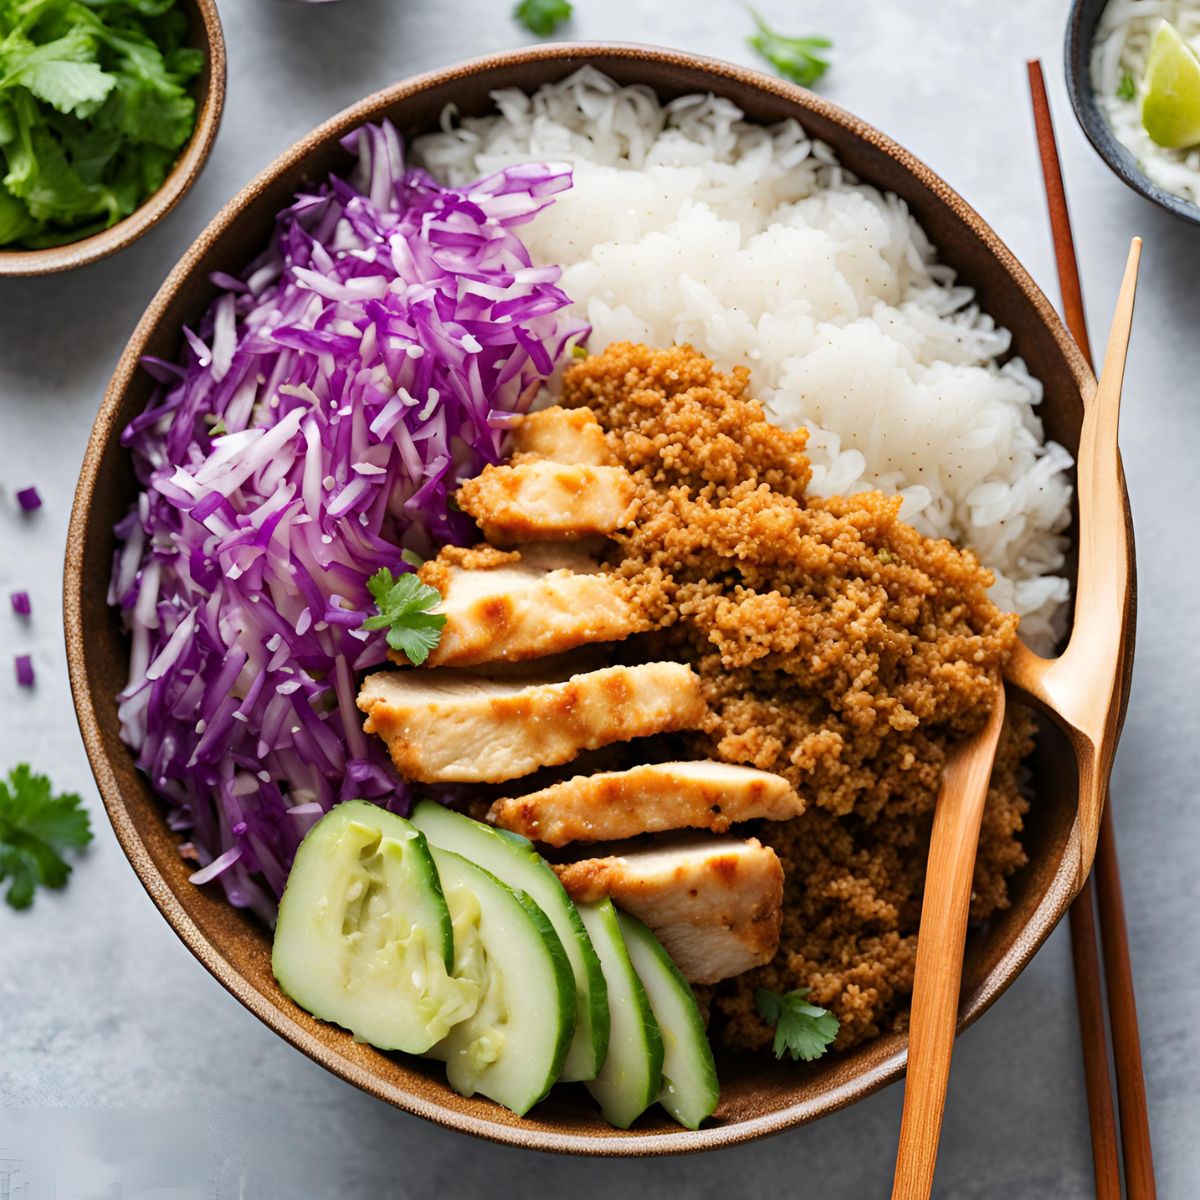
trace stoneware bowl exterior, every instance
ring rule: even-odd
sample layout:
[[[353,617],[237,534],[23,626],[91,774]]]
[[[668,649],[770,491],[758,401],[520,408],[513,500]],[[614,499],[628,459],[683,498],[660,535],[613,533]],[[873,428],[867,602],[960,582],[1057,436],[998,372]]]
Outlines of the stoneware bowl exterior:
[[[515,86],[528,91],[590,63],[622,83],[648,84],[665,99],[707,89],[729,97],[759,122],[795,117],[862,179],[903,197],[947,262],[977,291],[980,305],[1013,333],[1013,348],[1046,387],[1041,410],[1048,436],[1076,450],[1085,396],[1095,387],[1084,361],[1043,294],[983,220],[939,178],[896,143],[819,96],[738,66],[656,48],[573,44],[541,46],[483,58],[401,82],[350,107],[297,143],[222,209],[165,281],[135,330],[104,398],[82,468],[68,539],[65,581],[67,651],[78,718],[99,789],[121,844],[151,897],[187,946],[231,993],[274,1030],[330,1071],[398,1107],[460,1131],[527,1148],[597,1155],[676,1154],[730,1145],[806,1122],[852,1103],[903,1074],[906,1038],[896,1033],[811,1065],[778,1064],[769,1056],[718,1056],[723,1098],[715,1119],[698,1132],[684,1131],[660,1114],[647,1114],[627,1133],[604,1125],[582,1088],[564,1086],[522,1120],[486,1100],[459,1098],[444,1084],[440,1066],[378,1052],[302,1011],[281,994],[271,975],[269,932],[251,916],[229,907],[218,890],[193,887],[160,808],[119,737],[114,696],[126,681],[128,646],[105,596],[114,550],[113,527],[136,495],[135,479],[118,434],[152,394],[152,380],[137,367],[141,355],[176,356],[184,322],[195,322],[214,295],[211,271],[236,272],[263,248],[277,213],[299,189],[350,165],[338,139],[361,123],[388,117],[408,136],[431,129],[450,101],[465,115],[487,112],[494,88]],[[1012,906],[968,939],[959,1025],[972,1023],[1011,983],[1063,915],[1081,877],[1075,760],[1065,737],[1047,725],[1033,762],[1037,786],[1025,832],[1030,863],[1012,880]],[[1126,642],[1125,689],[1132,643]]]
[[[1172,213],[1194,224],[1200,224],[1200,206],[1163,188],[1149,179],[1142,171],[1133,153],[1119,141],[1099,105],[1091,80],[1090,65],[1096,29],[1108,0],[1074,0],[1069,14],[1064,51],[1066,83],[1073,109],[1079,124],[1095,150],[1114,173],[1130,188]]]
[[[181,0],[181,6],[189,18],[190,44],[205,51],[205,67],[193,83],[192,93],[196,101],[196,123],[192,134],[160,188],[148,197],[133,213],[105,230],[60,246],[34,250],[0,249],[0,277],[49,275],[92,263],[128,246],[157,225],[175,207],[197,179],[208,158],[220,124],[226,89],[226,57],[222,31],[215,0]]]

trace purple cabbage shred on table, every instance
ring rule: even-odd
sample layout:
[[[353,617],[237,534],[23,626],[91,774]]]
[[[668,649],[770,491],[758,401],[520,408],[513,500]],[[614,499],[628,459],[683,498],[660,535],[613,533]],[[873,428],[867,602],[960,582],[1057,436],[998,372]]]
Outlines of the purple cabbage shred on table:
[[[397,131],[385,124],[360,128],[342,142],[359,161],[349,178],[332,178],[280,214],[270,247],[239,276],[213,275],[220,293],[186,343],[181,361],[145,360],[160,385],[147,407],[122,433],[144,491],[120,525],[109,600],[122,611],[131,642],[130,681],[118,699],[122,735],[201,863],[195,882],[219,879],[230,901],[272,920],[296,847],[316,819],[338,801],[357,796],[403,812],[410,798],[379,741],[364,734],[355,702],[358,674],[386,662],[385,634],[360,628],[374,609],[365,582],[377,569],[411,570],[411,559],[478,536],[451,499],[458,482],[501,458],[507,413],[521,412],[586,327],[568,317],[557,267],[534,266],[516,230],[571,185],[569,167],[549,165],[512,166],[464,189],[446,189],[421,170],[407,167]]]

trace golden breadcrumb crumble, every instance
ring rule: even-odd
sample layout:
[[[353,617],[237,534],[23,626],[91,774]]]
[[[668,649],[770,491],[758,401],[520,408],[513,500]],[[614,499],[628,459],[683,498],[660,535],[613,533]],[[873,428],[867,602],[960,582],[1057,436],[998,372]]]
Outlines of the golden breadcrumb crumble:
[[[696,751],[776,772],[789,780],[806,801],[806,812],[784,823],[761,822],[748,829],[780,854],[786,877],[782,942],[772,963],[702,991],[717,1035],[734,1048],[768,1047],[773,1034],[754,1011],[754,988],[806,988],[841,1019],[838,1048],[851,1046],[906,1021],[929,831],[947,746],[984,722],[1016,636],[1017,617],[1001,612],[987,596],[993,578],[970,551],[923,536],[899,518],[901,499],[876,493],[826,499],[808,496],[807,431],[786,432],[768,422],[743,366],[723,374],[693,348],[617,344],[574,365],[565,375],[562,404],[591,407],[605,429],[615,460],[635,475],[638,521],[614,536],[609,568],[628,582],[654,633],[655,651],[691,662],[701,676],[713,715]],[[1018,786],[1019,763],[1032,746],[1032,718],[1019,710],[1010,714],[992,782],[979,850],[972,915],[981,920],[1007,904],[1006,878],[1026,861],[1018,839],[1026,804]]]

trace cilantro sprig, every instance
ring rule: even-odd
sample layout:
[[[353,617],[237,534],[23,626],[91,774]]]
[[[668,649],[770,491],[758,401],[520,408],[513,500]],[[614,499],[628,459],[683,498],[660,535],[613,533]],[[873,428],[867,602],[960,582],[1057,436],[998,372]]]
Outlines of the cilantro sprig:
[[[376,604],[378,615],[368,618],[361,628],[369,630],[387,629],[386,641],[392,649],[404,654],[414,666],[422,665],[439,642],[446,616],[428,611],[440,603],[441,597],[437,590],[423,583],[413,574],[403,574],[397,579],[388,568],[380,568],[368,581],[367,586]]]
[[[573,6],[569,0],[519,0],[513,11],[513,18],[535,35],[545,37],[552,35],[560,24],[570,19],[573,14]]]
[[[1127,70],[1123,72],[1116,91],[1117,97],[1123,100],[1133,100],[1136,96],[1136,84],[1133,76],[1131,72]]]
[[[838,1018],[825,1009],[809,1003],[806,999],[812,989],[800,988],[781,995],[764,987],[755,990],[755,1003],[762,1020],[775,1027],[774,1050],[777,1059],[782,1059],[786,1053],[794,1060],[812,1061],[822,1056],[836,1037],[840,1026]]]
[[[31,905],[37,885],[59,889],[66,884],[72,868],[62,855],[68,849],[81,849],[92,840],[88,815],[79,796],[72,793],[54,794],[50,780],[46,776],[34,773],[27,764],[20,764],[10,771],[6,781],[0,779],[0,879],[9,881],[5,899],[14,909],[25,909]]]
[[[204,67],[204,52],[187,45],[188,21],[174,0],[0,0],[0,246],[16,244],[36,248],[75,240],[125,217],[160,186],[195,125],[195,104],[189,83]]]
[[[747,42],[784,77],[804,87],[813,87],[823,76],[831,64],[822,52],[832,48],[832,40],[825,36],[787,37],[771,29],[757,11],[749,9],[757,27],[757,32],[747,38]]]

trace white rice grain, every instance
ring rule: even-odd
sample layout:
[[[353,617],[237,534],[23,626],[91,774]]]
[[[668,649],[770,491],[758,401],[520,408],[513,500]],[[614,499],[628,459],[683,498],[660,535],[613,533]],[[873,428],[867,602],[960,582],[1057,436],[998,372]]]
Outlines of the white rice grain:
[[[749,124],[730,100],[692,95],[662,106],[648,88],[619,86],[591,67],[529,96],[511,89],[494,94],[499,116],[456,121],[449,113],[440,132],[417,140],[413,152],[447,183],[462,184],[514,161],[569,161],[575,184],[522,231],[536,263],[559,263],[576,312],[592,324],[592,349],[623,339],[659,346],[689,342],[725,369],[742,362],[751,368],[755,393],[783,427],[808,426],[815,494],[848,494],[873,488],[904,495],[903,515],[923,532],[970,546],[996,574],[995,601],[1022,616],[1022,635],[1043,649],[1060,629],[1069,584],[1061,575],[1069,517],[1071,457],[1063,447],[1045,441],[1037,409],[1042,389],[1019,358],[1007,358],[1011,336],[976,307],[972,290],[958,285],[900,199],[858,182],[792,120],[770,128]]]

